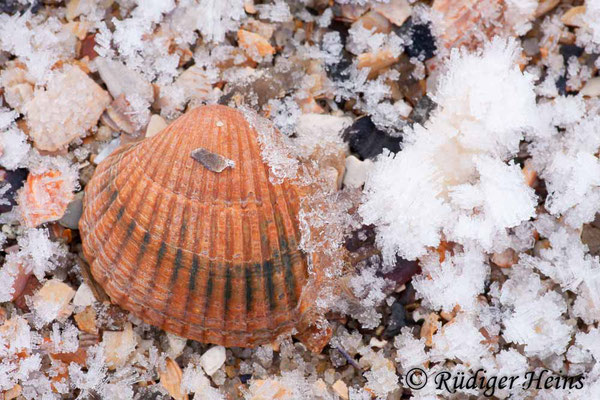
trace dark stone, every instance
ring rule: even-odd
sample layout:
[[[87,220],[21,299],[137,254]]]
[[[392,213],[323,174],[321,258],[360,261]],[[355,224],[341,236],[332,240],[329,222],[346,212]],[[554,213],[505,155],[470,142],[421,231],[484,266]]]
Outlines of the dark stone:
[[[7,185],[11,185],[7,192],[3,194],[2,198],[9,201],[11,204],[0,204],[0,213],[3,213],[11,211],[13,207],[17,204],[16,199],[16,193],[24,184],[27,178],[28,170],[24,168],[20,168],[12,171],[8,170],[2,171],[3,179],[0,180],[0,188],[3,188]]]
[[[417,261],[412,261],[406,260],[400,257],[397,257],[395,266],[393,270],[381,275],[386,279],[395,282],[397,288],[401,287],[410,281],[415,274],[420,273],[421,269]]]
[[[352,152],[357,154],[362,159],[372,159],[383,152],[384,147],[394,153],[398,152],[400,149],[401,137],[391,137],[383,131],[377,128],[369,116],[365,116],[358,119],[342,133],[344,141],[348,142]]]
[[[397,300],[391,305],[391,312],[384,331],[383,334],[384,337],[389,338],[393,337],[399,334],[402,328],[408,325],[406,312],[403,305]]]
[[[375,241],[376,234],[373,225],[364,225],[360,229],[353,231],[351,235],[346,239],[345,244],[346,249],[352,252],[358,251],[362,247],[366,245],[374,245]]]
[[[406,305],[414,303],[416,300],[416,291],[413,286],[410,282],[406,284],[406,289],[401,292],[399,298],[398,296],[398,300],[402,305],[406,306]]]
[[[567,76],[563,75],[559,77],[556,82],[556,86],[560,95],[565,96],[567,93],[566,85],[567,81],[566,77]]]
[[[11,14],[15,13],[19,8],[20,4],[18,0],[1,0],[0,3],[0,12],[4,13]]]
[[[335,31],[339,33],[341,40],[342,45],[345,47],[349,33],[348,31],[349,29],[348,24],[338,19],[333,19],[331,23],[328,28],[333,31]]]
[[[239,376],[240,380],[242,384],[246,384],[252,377],[252,375],[250,374],[243,374]]]
[[[402,26],[393,28],[396,34],[406,41],[407,45],[404,51],[411,57],[417,57],[422,60],[426,60],[433,57],[437,48],[434,37],[431,31],[430,23],[415,23],[411,17],[406,20]]]
[[[352,64],[351,58],[348,52],[344,50],[342,53],[342,57],[338,63],[329,65],[326,66],[326,72],[329,78],[334,81],[340,81],[347,80],[349,76],[349,69]]]
[[[11,15],[18,12],[21,14],[25,13],[28,10],[30,10],[32,14],[36,14],[40,10],[43,5],[41,1],[39,0],[32,1],[31,4],[22,4],[17,0],[0,0],[0,13],[6,13]]]
[[[576,45],[570,44],[564,44],[559,47],[559,52],[563,57],[563,62],[566,67],[570,58],[574,57],[578,58],[582,56],[584,52],[583,48]],[[556,84],[559,94],[565,96],[569,94],[576,95],[577,92],[568,91],[566,86],[567,82],[566,75],[562,75],[557,79]]]
[[[418,101],[408,117],[411,122],[423,125],[429,118],[431,113],[438,105],[427,95],[423,95]]]
[[[575,57],[578,58],[583,54],[584,50],[583,48],[576,45],[570,44],[564,44],[559,47],[559,52],[563,57],[565,64],[566,64],[571,57]]]

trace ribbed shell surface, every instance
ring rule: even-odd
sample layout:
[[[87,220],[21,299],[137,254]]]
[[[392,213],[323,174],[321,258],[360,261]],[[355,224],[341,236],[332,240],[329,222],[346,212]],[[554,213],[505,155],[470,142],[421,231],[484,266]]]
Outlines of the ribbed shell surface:
[[[298,247],[300,234],[298,228],[299,190],[289,183],[274,184],[269,181],[268,168],[261,157],[257,134],[239,111],[223,106],[204,106],[187,112],[158,135],[135,144],[125,145],[101,162],[85,190],[84,211],[80,224],[84,253],[95,279],[101,284],[113,301],[148,323],[185,337],[204,342],[244,347],[270,342],[280,334],[290,331],[298,321],[300,297],[308,276],[306,259]],[[234,161],[236,165],[219,173],[213,172],[191,157],[190,153],[199,147]]]

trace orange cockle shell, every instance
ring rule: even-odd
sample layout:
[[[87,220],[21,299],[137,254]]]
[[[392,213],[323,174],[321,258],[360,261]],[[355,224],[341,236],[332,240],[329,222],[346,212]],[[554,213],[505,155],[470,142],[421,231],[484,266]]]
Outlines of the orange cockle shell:
[[[274,184],[269,179],[269,171],[261,156],[257,134],[239,111],[224,106],[214,105],[192,109],[154,137],[121,147],[100,164],[85,190],[84,211],[80,224],[84,252],[94,277],[104,288],[113,301],[148,323],[187,338],[229,346],[249,347],[270,342],[281,334],[291,331],[300,321],[301,297],[308,278],[306,258],[299,248],[300,235],[297,218],[300,205],[300,189],[289,182]],[[198,149],[224,157],[228,164],[218,173],[191,157]]]

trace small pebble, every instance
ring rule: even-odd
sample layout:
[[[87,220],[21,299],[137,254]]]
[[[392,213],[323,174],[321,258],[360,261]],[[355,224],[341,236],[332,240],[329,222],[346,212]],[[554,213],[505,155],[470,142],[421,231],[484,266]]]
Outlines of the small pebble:
[[[200,360],[200,364],[204,370],[207,375],[213,375],[224,363],[226,359],[226,352],[225,347],[221,346],[214,346],[208,350],[201,356]]]
[[[105,159],[115,150],[120,146],[121,142],[120,138],[117,138],[112,140],[112,141],[105,145],[95,158],[93,159],[93,163],[97,165]]]
[[[373,348],[383,348],[388,342],[384,340],[380,340],[375,337],[372,337],[369,343],[369,346]]]
[[[407,326],[406,316],[406,312],[404,307],[399,301],[395,301],[391,307],[391,312],[384,331],[384,337],[390,338],[398,335],[403,327]]]
[[[332,386],[332,388],[336,394],[345,400],[349,399],[349,390],[346,384],[341,380],[337,380]]]
[[[82,191],[75,194],[75,196],[71,202],[67,206],[65,213],[62,218],[58,221],[63,227],[75,230],[78,230],[78,224],[82,214],[83,210],[83,200],[84,192]]]
[[[73,299],[73,305],[77,307],[84,307],[92,305],[95,301],[95,298],[91,289],[86,283],[82,283],[77,290]]]
[[[372,161],[367,159],[363,161],[352,155],[346,158],[345,163],[345,173],[343,181],[343,185],[346,187],[355,188],[361,188],[364,184],[366,180],[367,176],[373,165]]]
[[[588,80],[580,91],[579,93],[583,96],[588,97],[596,97],[600,96],[600,77],[595,77]]]

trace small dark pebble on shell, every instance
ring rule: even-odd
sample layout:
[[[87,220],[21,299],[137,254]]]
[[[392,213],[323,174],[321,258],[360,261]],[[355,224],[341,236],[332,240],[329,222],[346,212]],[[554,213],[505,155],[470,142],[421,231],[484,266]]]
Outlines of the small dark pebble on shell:
[[[398,152],[400,148],[401,137],[390,137],[387,133],[377,128],[368,115],[355,120],[353,124],[347,128],[343,133],[343,139],[348,143],[352,152],[356,154],[362,159],[372,159],[383,152],[384,147],[394,153]]]

